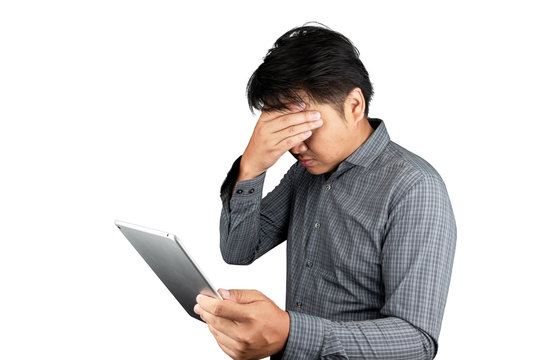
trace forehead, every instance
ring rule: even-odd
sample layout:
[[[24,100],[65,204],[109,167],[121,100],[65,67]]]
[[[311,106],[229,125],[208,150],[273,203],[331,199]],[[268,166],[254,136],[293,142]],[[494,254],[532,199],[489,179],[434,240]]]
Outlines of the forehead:
[[[283,105],[288,106],[294,105],[295,103],[302,102],[306,105],[305,110],[314,110],[318,107],[320,107],[323,105],[316,102],[308,96],[306,92],[302,90],[298,90],[293,92],[291,96],[288,97],[284,95],[278,95],[278,102],[270,102],[264,101],[263,111],[270,108],[279,107]]]

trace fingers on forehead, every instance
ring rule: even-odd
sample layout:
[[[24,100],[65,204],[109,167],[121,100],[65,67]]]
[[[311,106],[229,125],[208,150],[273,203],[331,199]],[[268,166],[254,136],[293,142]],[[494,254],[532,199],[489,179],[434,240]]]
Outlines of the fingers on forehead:
[[[310,117],[310,111],[303,111],[301,112],[290,113],[288,114],[282,114],[284,115],[278,117],[277,119],[279,119],[284,125],[289,126],[303,123],[309,121],[313,121]]]

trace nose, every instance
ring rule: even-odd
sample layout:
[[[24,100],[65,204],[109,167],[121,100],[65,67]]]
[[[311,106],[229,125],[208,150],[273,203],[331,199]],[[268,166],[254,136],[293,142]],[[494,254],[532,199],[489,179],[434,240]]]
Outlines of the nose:
[[[307,149],[307,147],[305,143],[304,142],[300,142],[300,143],[296,145],[290,149],[291,153],[296,155],[306,151]]]

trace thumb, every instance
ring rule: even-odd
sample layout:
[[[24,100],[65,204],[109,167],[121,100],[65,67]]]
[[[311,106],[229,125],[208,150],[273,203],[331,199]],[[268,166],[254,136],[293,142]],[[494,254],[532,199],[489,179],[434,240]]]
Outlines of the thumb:
[[[224,300],[230,300],[242,304],[252,303],[253,302],[263,300],[267,300],[267,297],[259,291],[257,290],[232,289],[231,290],[220,289],[219,291],[222,296]]]

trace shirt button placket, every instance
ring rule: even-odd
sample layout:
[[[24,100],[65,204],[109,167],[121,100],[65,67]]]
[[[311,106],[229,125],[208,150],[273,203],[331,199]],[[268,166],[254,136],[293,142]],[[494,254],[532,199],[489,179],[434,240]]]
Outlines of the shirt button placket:
[[[306,268],[311,269],[313,266],[313,264],[312,260],[306,260],[305,264]],[[296,306],[299,311],[301,309],[303,304],[302,303],[301,301],[296,301]],[[315,230],[316,229],[320,229],[321,225],[317,220],[314,225]],[[328,190],[332,187],[330,185],[326,185],[324,189]],[[306,274],[307,276],[307,273]]]

